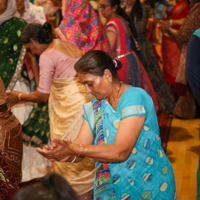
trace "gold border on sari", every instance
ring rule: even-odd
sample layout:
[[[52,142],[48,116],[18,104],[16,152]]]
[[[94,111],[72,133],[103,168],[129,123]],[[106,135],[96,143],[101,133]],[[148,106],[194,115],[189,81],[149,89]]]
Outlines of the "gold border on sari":
[[[11,92],[13,89],[17,81],[20,80],[20,81],[25,83],[26,85],[30,85],[28,81],[21,76],[21,74],[24,62],[24,58],[26,54],[26,48],[23,46],[18,60],[16,69],[14,74],[6,90],[6,92]]]

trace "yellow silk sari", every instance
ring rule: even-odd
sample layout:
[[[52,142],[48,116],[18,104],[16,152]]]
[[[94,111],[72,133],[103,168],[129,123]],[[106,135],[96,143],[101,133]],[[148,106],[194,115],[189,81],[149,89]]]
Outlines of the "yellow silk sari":
[[[76,139],[82,125],[83,121],[84,111],[82,105],[92,100],[93,96],[86,93],[84,85],[80,84],[77,80],[77,78],[71,77],[62,79],[58,78],[54,78],[52,82],[51,90],[49,100],[49,107],[50,129],[50,134],[51,138],[61,139],[66,140],[70,136],[72,140]],[[77,163],[68,164],[63,162],[53,162],[53,170],[66,178],[78,194],[81,195],[93,189],[94,185],[94,175],[95,161],[90,158],[84,158],[81,162]]]

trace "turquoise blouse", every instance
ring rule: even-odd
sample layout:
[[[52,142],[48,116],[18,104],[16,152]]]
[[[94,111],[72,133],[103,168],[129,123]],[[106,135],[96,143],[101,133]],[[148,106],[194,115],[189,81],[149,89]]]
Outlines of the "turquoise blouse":
[[[158,200],[172,200],[176,199],[176,189],[173,170],[171,165],[161,146],[161,140],[159,134],[159,128],[153,102],[150,96],[143,89],[135,87],[129,87],[120,98],[116,112],[106,99],[99,102],[101,116],[104,141],[101,145],[111,144],[115,144],[115,138],[120,122],[128,117],[133,116],[145,115],[145,121],[143,127],[136,143],[128,159],[122,162],[104,163],[96,162],[95,170],[99,169],[95,174],[94,197],[95,200],[119,199],[126,200],[130,199],[131,200],[153,199]],[[96,128],[94,106],[98,100],[95,97],[92,101],[83,106],[85,111],[85,115],[84,117],[88,122],[94,137],[94,145],[99,145]],[[105,183],[106,179],[110,179],[110,185],[112,186],[106,188]],[[100,167],[105,171],[103,179],[101,175]]]

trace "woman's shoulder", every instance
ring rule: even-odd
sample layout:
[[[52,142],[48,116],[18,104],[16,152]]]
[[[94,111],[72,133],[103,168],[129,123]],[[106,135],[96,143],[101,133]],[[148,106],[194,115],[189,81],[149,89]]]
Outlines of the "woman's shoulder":
[[[124,21],[126,20],[121,17],[122,18],[120,18],[116,17],[110,20],[109,21],[107,24],[108,25],[116,25],[121,23],[122,25],[123,21]]]
[[[144,96],[148,97],[149,96],[147,92],[143,89],[138,87],[129,86],[124,92],[123,96],[126,98],[127,96],[136,97],[136,94],[138,98],[140,96]]]
[[[59,51],[64,54],[68,57],[73,59],[76,58],[80,58],[82,55],[82,51],[76,46],[72,43],[63,41],[56,39],[54,39],[52,43],[52,44],[49,49],[51,48],[56,50]]]
[[[120,101],[119,101],[121,109],[122,108],[127,107],[135,105],[141,105],[145,107],[148,107],[150,101],[152,101],[150,96],[148,94],[144,89],[138,87],[134,87],[130,86],[131,87],[127,88],[121,97]]]

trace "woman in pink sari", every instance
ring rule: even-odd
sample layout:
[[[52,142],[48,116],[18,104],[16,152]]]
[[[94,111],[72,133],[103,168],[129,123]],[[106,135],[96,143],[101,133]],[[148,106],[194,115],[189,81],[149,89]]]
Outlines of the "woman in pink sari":
[[[63,19],[59,27],[55,29],[55,31],[57,35],[57,37],[64,41],[68,41],[73,44],[75,45],[84,53],[88,52],[90,50],[101,50],[106,52],[110,54],[110,47],[108,39],[106,35],[105,29],[103,29],[102,25],[96,13],[91,5],[88,1],[89,0],[70,0],[66,1],[63,1],[63,5],[62,9]]]
[[[122,67],[118,72],[118,76],[119,80],[125,83],[136,87],[140,87],[144,89],[149,93],[153,100],[157,112],[158,110],[158,105],[155,93],[151,83],[145,70],[142,64],[134,51],[132,49],[134,45],[137,52],[139,51],[139,47],[136,41],[132,35],[132,33],[135,33],[134,29],[128,25],[129,18],[128,17],[120,6],[120,1],[113,1],[115,6],[111,6],[110,0],[100,0],[98,6],[103,17],[107,18],[106,31],[111,46],[112,54],[112,58],[115,58],[121,61]]]

